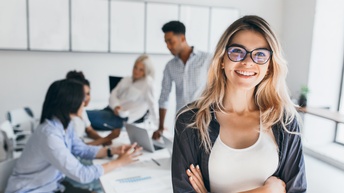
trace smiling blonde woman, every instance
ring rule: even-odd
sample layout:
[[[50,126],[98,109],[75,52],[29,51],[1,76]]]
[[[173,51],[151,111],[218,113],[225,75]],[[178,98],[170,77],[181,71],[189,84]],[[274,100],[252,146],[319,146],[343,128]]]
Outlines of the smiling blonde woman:
[[[282,192],[295,193],[306,192],[306,179],[301,140],[299,133],[299,119],[294,105],[289,97],[285,79],[287,72],[287,68],[280,45],[275,35],[266,21],[258,16],[244,16],[230,25],[219,40],[210,68],[206,87],[201,97],[196,101],[183,108],[179,113],[176,120],[172,167],[172,178],[174,192],[220,192],[233,193],[244,192],[248,193],[269,192],[278,193]]]

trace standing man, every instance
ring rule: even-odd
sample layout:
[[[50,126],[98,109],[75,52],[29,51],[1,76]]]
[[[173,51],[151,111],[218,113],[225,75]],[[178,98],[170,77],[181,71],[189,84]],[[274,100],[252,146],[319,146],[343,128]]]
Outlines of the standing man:
[[[153,134],[153,139],[158,139],[161,135],[164,129],[164,122],[168,104],[168,100],[173,81],[175,83],[176,91],[176,112],[182,108],[182,107],[196,99],[200,96],[206,84],[207,74],[211,58],[209,54],[195,49],[193,46],[189,46],[185,37],[185,28],[184,24],[178,21],[171,21],[163,25],[162,30],[164,33],[164,38],[167,46],[174,58],[169,61],[166,65],[163,76],[161,94],[159,100],[159,128]]]

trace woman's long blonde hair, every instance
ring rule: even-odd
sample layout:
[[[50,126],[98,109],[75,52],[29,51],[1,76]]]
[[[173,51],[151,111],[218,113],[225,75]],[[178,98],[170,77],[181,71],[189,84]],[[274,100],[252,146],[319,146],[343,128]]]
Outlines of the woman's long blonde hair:
[[[224,101],[226,93],[226,84],[228,84],[223,69],[220,68],[226,53],[226,47],[231,41],[235,34],[240,31],[247,30],[258,32],[264,36],[270,47],[273,52],[272,57],[270,60],[269,69],[266,77],[256,86],[254,94],[256,104],[261,112],[261,120],[266,129],[279,122],[287,132],[286,124],[287,126],[297,115],[295,107],[290,98],[286,84],[287,66],[282,54],[282,49],[274,33],[267,22],[263,19],[257,16],[244,16],[233,23],[228,27],[221,37],[217,45],[208,74],[208,77],[206,87],[201,96],[198,100],[183,111],[181,111],[179,115],[188,110],[193,109],[198,109],[194,122],[188,126],[192,128],[199,129],[201,139],[201,143],[207,152],[210,152],[211,146],[208,130],[209,125],[212,118],[210,110],[210,105],[215,112],[224,111]]]

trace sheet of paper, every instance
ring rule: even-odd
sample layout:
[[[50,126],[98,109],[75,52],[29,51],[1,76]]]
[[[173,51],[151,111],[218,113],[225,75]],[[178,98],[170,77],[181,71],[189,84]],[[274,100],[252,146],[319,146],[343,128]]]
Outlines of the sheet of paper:
[[[116,178],[110,181],[111,185],[115,192],[122,193],[120,192],[127,193],[132,193],[151,192],[149,193],[156,192],[171,192],[172,189],[170,181],[171,180],[170,176],[165,173],[158,173],[154,172],[154,174],[150,174],[138,176],[134,176],[123,178]]]
[[[140,159],[136,162],[116,169],[100,177],[100,180],[103,188],[106,193],[163,193],[172,193],[171,168],[171,156],[168,150],[164,148],[153,153],[145,151],[142,151],[143,155],[138,158]],[[126,132],[122,132],[119,138],[113,141],[113,145],[117,145],[123,142],[124,139],[129,140]],[[116,159],[115,155],[113,158],[96,159],[92,161],[95,164],[102,164],[107,162],[112,159]]]
[[[141,193],[145,192],[156,193],[160,193],[162,192],[167,193],[172,192],[172,188],[170,168],[170,159],[157,159],[157,161],[160,165],[151,160],[142,161],[131,165],[130,167],[120,168],[115,172],[110,175],[106,175],[106,179],[102,179],[102,183],[106,183],[108,187],[110,186],[112,191],[110,192],[123,193]]]

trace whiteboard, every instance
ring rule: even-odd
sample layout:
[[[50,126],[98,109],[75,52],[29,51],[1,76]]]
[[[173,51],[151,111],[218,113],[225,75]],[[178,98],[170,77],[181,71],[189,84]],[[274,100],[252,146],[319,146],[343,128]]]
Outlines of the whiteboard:
[[[29,0],[29,20],[30,50],[44,50],[65,51],[69,51],[69,0]]]
[[[71,13],[72,11],[71,18],[71,37],[72,41],[71,46],[72,51],[86,51],[107,52],[109,47],[108,45],[109,39],[109,33],[108,10],[108,0],[71,0]]]
[[[110,45],[111,49],[111,52],[141,53],[145,52],[144,51],[144,44],[145,10],[145,3],[141,2],[137,2],[111,1],[111,41]]]
[[[201,50],[206,52],[208,51],[209,25],[209,15],[210,11],[209,7],[202,7],[182,5],[181,7],[180,14],[180,21],[185,24],[186,30],[186,39],[189,45],[191,46],[195,46],[196,49]]]
[[[20,0],[2,0],[0,3],[0,48],[7,49],[27,49],[27,36],[26,5],[26,1]]]
[[[233,22],[239,18],[239,11],[235,9],[221,8],[211,8],[211,13],[210,32],[210,44],[209,51],[213,53],[215,49],[218,42],[220,38],[224,32]]]
[[[148,2],[146,11],[147,9],[146,15],[147,13],[146,34],[146,52],[148,53],[152,53],[165,54],[170,53],[166,46],[164,39],[164,34],[161,29],[164,24],[172,20],[178,20],[178,5],[176,4],[165,4],[153,3],[149,3]]]

